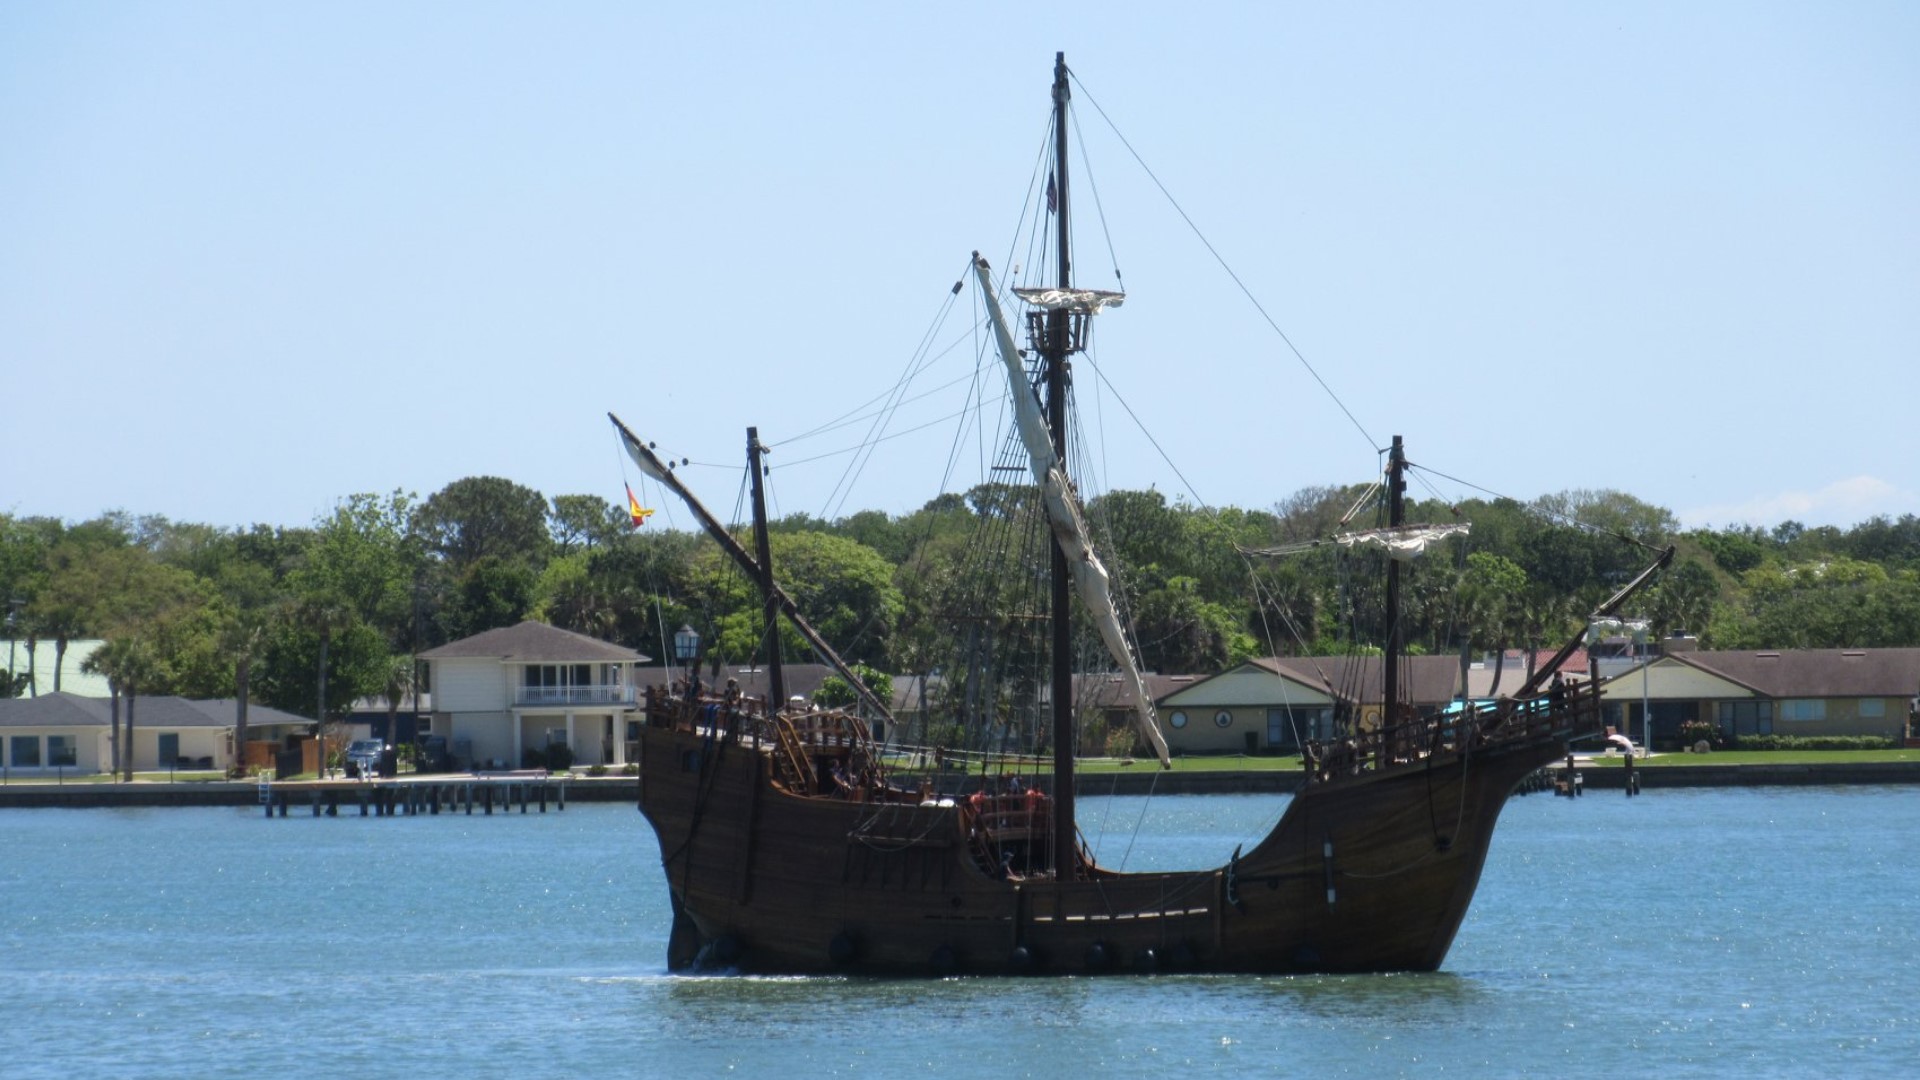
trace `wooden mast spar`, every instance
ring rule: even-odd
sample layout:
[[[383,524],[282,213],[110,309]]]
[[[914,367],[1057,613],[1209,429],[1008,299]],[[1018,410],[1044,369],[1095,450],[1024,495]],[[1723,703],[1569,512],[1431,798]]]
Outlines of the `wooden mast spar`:
[[[1067,555],[1057,538],[1052,546],[1050,575],[1052,736],[1054,755],[1052,795],[1054,814],[1051,849],[1057,881],[1074,879],[1078,863],[1074,795],[1074,736],[1071,661],[1071,609]],[[1070,95],[1064,51],[1056,54],[1053,88],[1054,179],[1049,184],[1050,201],[1055,204],[1057,283],[1062,290],[1072,289],[1071,271],[1067,155],[1067,106]],[[1041,347],[1047,393],[1047,422],[1061,473],[1066,476],[1068,447],[1067,409],[1070,312],[1062,306],[1048,311]]]
[[[849,683],[858,697],[880,716],[891,723],[891,709],[873,693],[800,612],[796,603],[771,577],[755,559],[678,479],[670,468],[613,413],[608,412],[609,418],[621,435],[627,451],[638,467],[680,498],[707,532],[746,574],[762,585],[769,598],[769,607],[783,613],[818,655]],[[772,702],[769,711],[777,711],[785,702]],[[757,435],[752,435],[751,445],[758,446]]]

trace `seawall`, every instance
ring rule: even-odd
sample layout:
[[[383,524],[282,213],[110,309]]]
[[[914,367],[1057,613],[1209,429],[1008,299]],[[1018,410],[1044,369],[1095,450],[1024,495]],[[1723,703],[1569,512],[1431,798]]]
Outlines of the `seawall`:
[[[1835,764],[1695,764],[1637,768],[1642,790],[1714,787],[1899,785],[1920,783],[1920,762],[1868,762]],[[0,785],[0,808],[175,806],[260,806],[260,786],[254,783],[139,781],[131,784],[31,782],[13,781]],[[1299,787],[1300,774],[1291,770],[1162,772],[1143,766],[1136,770],[1080,774],[1078,788],[1082,798],[1104,795],[1292,793]],[[637,779],[629,776],[553,778],[543,782],[555,795],[564,782],[565,800],[575,802],[637,802]],[[317,791],[353,792],[383,790],[383,783],[293,781],[273,785],[273,790],[295,805],[306,805]],[[1587,790],[1623,790],[1628,772],[1620,766],[1592,766],[1582,761],[1578,767]],[[949,773],[938,785],[943,792],[970,790],[973,783]],[[460,784],[470,778],[452,774],[432,778],[442,784]],[[422,782],[404,778],[393,783],[395,787]]]

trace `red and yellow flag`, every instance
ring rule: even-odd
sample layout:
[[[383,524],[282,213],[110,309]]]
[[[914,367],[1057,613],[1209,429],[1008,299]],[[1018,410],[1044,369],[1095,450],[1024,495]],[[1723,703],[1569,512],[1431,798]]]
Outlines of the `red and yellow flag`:
[[[632,490],[630,485],[626,485],[626,491],[628,498],[630,515],[635,529],[644,526],[647,518],[653,514],[655,510],[643,508],[639,503]]]

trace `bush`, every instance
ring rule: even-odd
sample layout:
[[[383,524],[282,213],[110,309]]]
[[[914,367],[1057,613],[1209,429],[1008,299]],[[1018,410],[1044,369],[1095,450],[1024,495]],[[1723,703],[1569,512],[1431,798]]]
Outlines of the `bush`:
[[[622,767],[622,775],[627,776],[639,776],[639,764],[629,762]]]
[[[569,770],[573,763],[574,757],[570,747],[564,744],[557,744],[548,748],[546,755],[546,768],[550,771],[557,772]]]
[[[524,751],[520,768],[529,769],[543,769],[548,768],[548,755],[537,748],[529,748]]]
[[[1680,724],[1678,730],[1678,741],[1684,747],[1690,749],[1699,743],[1704,741],[1713,749],[1723,748],[1723,740],[1720,732],[1716,726],[1710,722],[1701,720],[1690,720]]]
[[[587,775],[593,777],[602,777],[608,775],[608,768],[603,764],[595,764],[587,769]]]
[[[1878,750],[1898,748],[1900,744],[1894,738],[1858,735],[1853,736],[1835,735],[1808,736],[1772,735],[1744,735],[1738,739],[1739,748],[1745,750],[1820,751]]]

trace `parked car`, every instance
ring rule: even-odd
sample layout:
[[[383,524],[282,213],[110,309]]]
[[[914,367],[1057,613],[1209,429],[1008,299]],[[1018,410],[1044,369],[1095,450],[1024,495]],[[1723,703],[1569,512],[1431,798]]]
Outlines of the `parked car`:
[[[447,738],[441,735],[430,735],[421,740],[416,758],[416,770],[423,772],[447,772],[452,767]]]
[[[383,741],[376,739],[353,740],[347,748],[346,757],[349,776],[371,777],[377,773],[381,754],[384,749]]]

